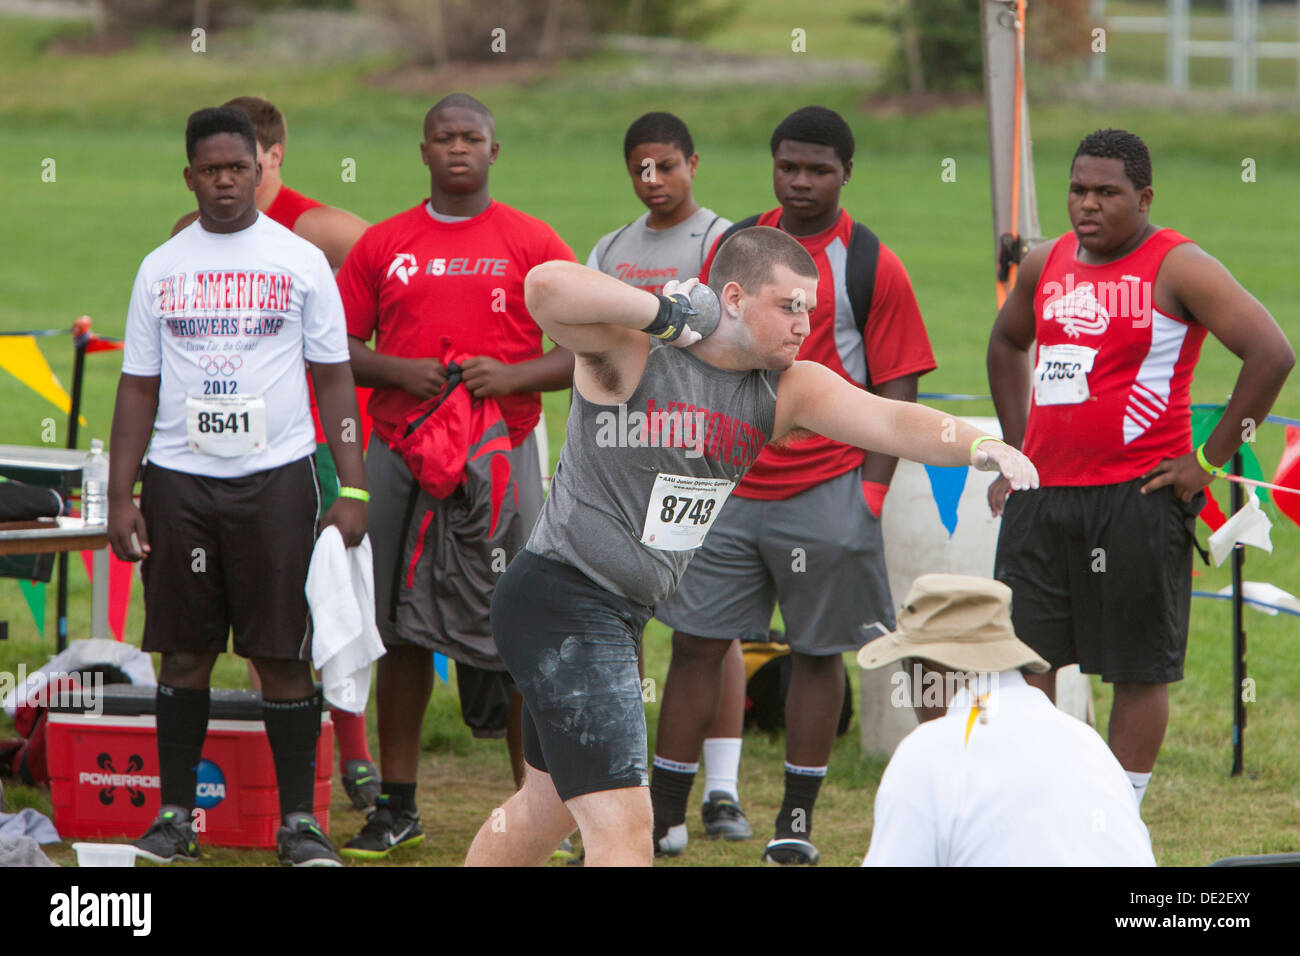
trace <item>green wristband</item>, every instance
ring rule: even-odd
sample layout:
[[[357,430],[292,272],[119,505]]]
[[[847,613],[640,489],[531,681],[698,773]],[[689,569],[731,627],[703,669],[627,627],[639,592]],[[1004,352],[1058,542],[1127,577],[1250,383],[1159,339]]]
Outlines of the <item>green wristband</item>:
[[[987,441],[993,441],[1001,443],[1001,440],[994,436],[988,435],[982,435],[974,440],[971,445],[970,452],[970,458],[972,461],[975,453],[979,445]]]
[[[349,498],[358,500],[369,503],[370,497],[367,490],[346,486],[341,486],[338,495],[341,498]]]
[[[1204,443],[1197,447],[1195,452],[1198,463],[1208,473],[1215,477],[1226,477],[1226,473],[1222,468],[1211,465],[1206,458],[1204,454]]]

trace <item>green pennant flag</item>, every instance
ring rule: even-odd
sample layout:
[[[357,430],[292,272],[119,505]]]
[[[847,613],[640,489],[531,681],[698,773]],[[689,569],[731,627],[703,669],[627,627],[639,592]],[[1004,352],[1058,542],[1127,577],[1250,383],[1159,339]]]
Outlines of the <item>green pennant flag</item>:
[[[45,582],[20,580],[19,584],[33,617],[38,633],[43,637],[45,622]]]
[[[1204,408],[1193,408],[1191,412],[1193,436],[1193,447],[1198,447],[1208,439],[1226,410],[1226,405]],[[1240,448],[1243,476],[1255,480],[1261,481],[1265,480],[1260,463],[1249,443],[1243,443]],[[1256,494],[1262,506],[1272,507],[1272,503],[1262,487],[1255,487],[1248,489]],[[1226,507],[1224,511],[1226,516],[1232,516]],[[1225,470],[1229,470],[1229,464],[1224,465]]]

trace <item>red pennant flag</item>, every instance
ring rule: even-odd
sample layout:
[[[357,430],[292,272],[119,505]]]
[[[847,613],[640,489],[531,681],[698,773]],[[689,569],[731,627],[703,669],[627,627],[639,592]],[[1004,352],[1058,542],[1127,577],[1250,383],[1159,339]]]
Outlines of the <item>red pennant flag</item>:
[[[109,557],[108,624],[117,641],[123,640],[130,595],[135,569],[133,562],[119,560],[110,549]],[[89,551],[80,552],[89,579],[93,582],[93,553]]]
[[[1285,447],[1272,483],[1291,488],[1300,488],[1300,427],[1287,425],[1285,435]],[[1300,526],[1300,495],[1273,491],[1272,496],[1275,505],[1294,522]]]
[[[105,351],[124,350],[124,341],[119,339],[111,338],[106,338],[91,334],[87,342],[86,349],[87,353],[93,353]]]
[[[1205,522],[1212,532],[1217,530],[1225,523],[1227,519],[1211,490],[1211,486],[1206,486],[1204,490],[1206,494],[1206,501],[1199,515],[1200,519]]]

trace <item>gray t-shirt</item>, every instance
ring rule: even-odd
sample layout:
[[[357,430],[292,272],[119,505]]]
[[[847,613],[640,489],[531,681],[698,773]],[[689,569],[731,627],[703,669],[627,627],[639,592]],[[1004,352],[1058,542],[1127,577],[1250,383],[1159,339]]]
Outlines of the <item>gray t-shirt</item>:
[[[598,241],[589,256],[586,265],[634,286],[658,294],[669,280],[683,281],[698,276],[703,263],[716,240],[732,223],[707,208],[700,208],[686,220],[668,229],[655,230],[648,227],[648,212],[622,228],[607,234]]]
[[[644,373],[633,395],[621,406],[590,404],[574,388],[565,441],[548,496],[526,547],[533,553],[571,565],[608,590],[637,603],[652,607],[672,593],[734,484],[742,478],[772,434],[775,418],[777,370],[731,371],[712,366],[687,351],[653,341]]]

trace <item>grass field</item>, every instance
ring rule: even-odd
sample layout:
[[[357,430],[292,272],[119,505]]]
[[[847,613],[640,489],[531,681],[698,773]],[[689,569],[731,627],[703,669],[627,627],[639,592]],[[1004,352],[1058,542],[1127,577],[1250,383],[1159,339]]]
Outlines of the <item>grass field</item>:
[[[0,243],[0,330],[66,327],[84,312],[103,334],[121,335],[129,289],[140,260],[192,204],[181,180],[184,118],[192,109],[247,92],[267,94],[290,116],[288,182],[311,195],[377,221],[420,201],[429,183],[416,150],[422,114],[443,89],[416,96],[369,85],[363,78],[386,61],[327,68],[272,67],[221,57],[219,35],[201,57],[178,42],[151,39],[138,49],[103,57],[47,55],[43,43],[67,27],[0,19],[0,194],[5,224]],[[492,174],[493,196],[547,220],[583,258],[597,237],[641,212],[621,167],[620,141],[627,122],[649,108],[673,109],[690,122],[701,158],[696,197],[733,219],[772,206],[767,139],[777,120],[798,106],[817,101],[846,113],[857,135],[859,156],[843,204],[880,234],[908,266],[940,365],[921,385],[925,390],[986,393],[983,357],[993,310],[986,124],[981,108],[887,117],[860,112],[865,90],[852,87],[629,87],[613,82],[626,64],[607,54],[526,84],[473,87],[496,113],[501,156]],[[1295,342],[1300,336],[1300,274],[1295,269],[1300,222],[1300,126],[1293,115],[1172,115],[1134,110],[1115,112],[1035,101],[1032,116],[1040,217],[1049,237],[1065,230],[1065,175],[1077,139],[1100,125],[1124,126],[1145,135],[1153,150],[1156,194],[1153,220],[1193,236],[1266,305]],[[1226,603],[1196,601],[1186,681],[1174,687],[1171,728],[1144,809],[1160,863],[1193,866],[1222,856],[1300,848],[1299,674],[1294,666],[1295,619],[1248,612],[1251,670],[1258,698],[1250,707],[1246,776],[1229,780],[1232,690]],[[429,841],[400,863],[457,864],[482,818],[511,790],[503,744],[473,741],[459,719],[454,689],[438,686],[426,720],[421,795]],[[816,840],[828,865],[858,863],[869,841],[872,796],[883,765],[860,754],[856,724],[835,748],[831,776],[817,807]],[[782,742],[751,734],[742,767],[742,796],[761,837],[780,803]],[[39,664],[53,648],[53,588],[48,599],[46,637],[38,637],[16,584],[0,582],[0,618],[10,621],[10,640],[0,644],[0,669]],[[0,443],[39,444],[44,418],[62,416],[17,381],[4,379]],[[1300,594],[1300,528],[1277,522],[1272,556],[1251,550],[1246,575]],[[88,359],[82,445],[109,430],[119,359],[112,352]],[[1211,341],[1198,368],[1193,401],[1220,401],[1232,388],[1238,362]],[[677,865],[756,863],[761,844],[706,845],[696,816],[690,821],[693,846]],[[753,15],[714,39],[720,47],[752,49],[756,36],[789,36],[788,26]],[[89,632],[89,589],[74,559],[70,633],[75,639]],[[662,681],[668,662],[666,633],[654,622],[646,638],[648,675]],[[70,384],[71,344],[48,338],[41,347],[64,385]],[[1281,453],[1281,428],[1261,429],[1257,450],[1268,474]],[[553,457],[562,440],[565,396],[546,397]],[[6,810],[29,804],[49,810],[48,794],[6,787]],[[243,686],[243,664],[230,657],[218,665],[217,684]],[[347,837],[362,821],[337,799],[333,833]],[[213,863],[270,863],[271,855],[212,850]],[[127,639],[139,642],[142,614],[137,588],[127,625]],[[1229,582],[1226,567],[1197,578],[1196,588],[1213,591]],[[1300,395],[1292,383],[1275,411],[1300,417]],[[1098,683],[1094,691],[1103,734],[1109,692]],[[990,405],[946,405],[956,413],[989,414]],[[340,181],[341,163],[356,160],[357,182]],[[941,163],[956,159],[957,181],[940,181]],[[1241,180],[1245,157],[1256,162],[1256,182]],[[55,160],[56,180],[41,181],[46,158]],[[650,703],[646,713],[652,736],[659,705]],[[71,849],[55,849],[54,858],[69,863]]]

